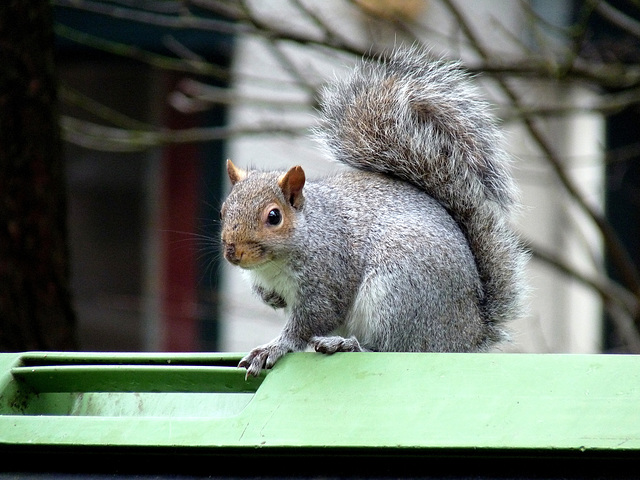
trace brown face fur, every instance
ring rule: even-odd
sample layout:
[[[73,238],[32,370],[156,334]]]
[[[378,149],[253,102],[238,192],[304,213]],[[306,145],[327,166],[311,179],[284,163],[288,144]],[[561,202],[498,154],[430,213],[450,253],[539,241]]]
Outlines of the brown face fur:
[[[234,265],[247,269],[257,268],[278,257],[279,246],[284,245],[291,236],[295,220],[295,210],[302,208],[303,202],[302,189],[305,179],[303,170],[299,167],[294,167],[284,174],[269,172],[248,172],[234,166],[232,162],[228,160],[227,169],[233,188],[221,209],[223,252],[225,259]]]

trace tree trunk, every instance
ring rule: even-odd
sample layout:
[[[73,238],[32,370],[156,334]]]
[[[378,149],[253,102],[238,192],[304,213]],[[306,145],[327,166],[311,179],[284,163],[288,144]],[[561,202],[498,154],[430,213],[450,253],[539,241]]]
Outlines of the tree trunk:
[[[75,333],[75,317],[70,301],[64,170],[57,110],[53,23],[49,0],[7,0],[0,3],[0,351],[45,350],[66,350],[76,348]]]

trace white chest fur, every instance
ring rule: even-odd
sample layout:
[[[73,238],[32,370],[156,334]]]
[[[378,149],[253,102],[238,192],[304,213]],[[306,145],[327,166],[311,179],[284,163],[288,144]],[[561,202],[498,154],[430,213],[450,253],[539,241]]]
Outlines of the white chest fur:
[[[272,261],[260,267],[250,270],[243,271],[243,275],[254,285],[264,288],[265,290],[275,292],[285,300],[289,308],[296,303],[297,293],[297,284],[293,275],[283,262]]]

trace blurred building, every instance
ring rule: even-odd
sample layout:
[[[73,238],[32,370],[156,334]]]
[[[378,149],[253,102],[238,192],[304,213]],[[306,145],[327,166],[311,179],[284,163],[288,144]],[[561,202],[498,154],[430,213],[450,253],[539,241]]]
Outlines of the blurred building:
[[[219,349],[217,239],[218,204],[221,195],[219,170],[223,160],[223,141],[213,141],[200,144],[145,148],[108,143],[97,133],[95,137],[84,134],[65,144],[69,203],[69,234],[72,259],[72,288],[79,321],[79,337],[82,350],[134,351],[141,350],[183,351]],[[170,42],[201,55],[202,59],[226,69],[231,60],[233,44],[231,37],[190,31],[169,31],[156,26],[70,9],[56,8],[56,19],[59,33],[57,49],[63,114],[105,127],[143,129],[149,124],[175,129],[202,126],[220,126],[226,122],[225,108],[213,108],[201,113],[182,113],[168,105],[166,98],[183,76],[113,53],[123,44],[147,55],[171,55]],[[225,86],[228,80],[221,78],[213,81],[220,86]]]

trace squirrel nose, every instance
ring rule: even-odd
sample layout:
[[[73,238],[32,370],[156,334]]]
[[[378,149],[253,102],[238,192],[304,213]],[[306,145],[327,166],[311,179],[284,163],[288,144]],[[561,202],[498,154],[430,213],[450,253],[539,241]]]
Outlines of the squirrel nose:
[[[224,255],[227,260],[231,263],[234,264],[238,264],[240,260],[241,259],[236,256],[236,247],[234,243],[227,243],[226,245],[225,243]]]

